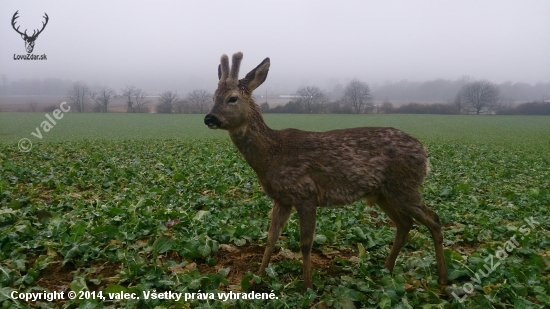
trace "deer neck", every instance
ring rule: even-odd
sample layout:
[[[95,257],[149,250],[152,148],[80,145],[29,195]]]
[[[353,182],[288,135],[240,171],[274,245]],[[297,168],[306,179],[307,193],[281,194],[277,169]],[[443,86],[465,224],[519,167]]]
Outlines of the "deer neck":
[[[252,103],[255,106],[251,109],[252,113],[250,120],[247,124],[229,133],[231,139],[250,166],[253,168],[256,173],[260,174],[268,167],[269,154],[270,150],[276,145],[275,136],[275,131],[269,128],[264,121],[260,111],[256,104]]]

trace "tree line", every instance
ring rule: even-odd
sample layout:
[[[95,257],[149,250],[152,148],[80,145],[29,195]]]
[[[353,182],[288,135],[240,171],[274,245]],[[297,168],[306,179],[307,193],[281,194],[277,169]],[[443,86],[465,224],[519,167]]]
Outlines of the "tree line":
[[[267,101],[259,105],[263,113],[300,113],[313,114],[324,113],[347,114],[381,113],[422,114],[505,114],[550,115],[550,102],[536,101],[522,103],[516,106],[504,102],[498,86],[486,80],[471,81],[463,85],[456,94],[453,102],[434,104],[409,103],[395,107],[387,98],[380,104],[374,103],[371,89],[367,83],[354,79],[344,87],[343,96],[338,100],[331,100],[318,86],[307,86],[298,88],[291,101],[284,105],[278,105],[271,109]],[[68,92],[67,96],[72,106],[75,106],[77,112],[84,112],[89,110],[88,103],[95,103],[90,110],[96,112],[108,112],[109,105],[116,99],[125,98],[127,105],[127,112],[144,113],[152,112],[150,106],[151,101],[143,90],[132,85],[126,86],[118,92],[107,86],[101,87],[94,91],[90,91],[89,87],[83,82],[74,82]],[[157,99],[157,103],[154,107],[157,113],[195,113],[204,114],[208,112],[212,104],[212,94],[205,90],[197,89],[190,92],[182,99],[175,91],[164,91]],[[36,104],[33,100],[31,107],[33,111]]]
[[[107,86],[102,86],[92,92],[85,82],[78,81],[73,83],[67,92],[67,97],[72,106],[74,106],[76,112],[84,112],[88,111],[99,112],[108,112],[109,105],[114,101],[120,98],[123,98],[127,100],[127,112],[149,113],[147,93],[140,88],[136,88],[134,85],[126,86],[119,92]],[[94,104],[90,105],[90,103],[96,103]]]
[[[263,102],[260,106],[263,113],[340,113],[348,114],[355,113],[392,113],[415,114],[484,114],[488,113],[495,114],[535,114],[550,115],[550,102],[540,102],[534,101],[520,104],[514,107],[504,101],[498,86],[486,80],[471,81],[463,85],[457,92],[452,102],[436,104],[428,104],[412,103],[396,106],[386,99],[380,104],[374,104],[369,84],[354,79],[345,87],[343,95],[339,100],[329,100],[327,95],[322,92],[320,88],[313,86],[300,87],[291,101],[284,105],[278,105],[271,109],[267,102]]]
[[[394,82],[389,82],[379,85],[374,85],[375,97],[378,101],[382,101],[385,97],[395,101],[422,102],[443,102],[452,101],[456,93],[466,84],[477,80],[467,76],[463,76],[455,80],[438,79],[429,81],[421,82],[404,81]],[[498,88],[503,100],[511,102],[523,102],[550,99],[550,83],[537,83],[533,85],[528,83],[518,82],[514,83],[510,82],[503,82],[505,83],[495,84]]]
[[[387,83],[381,86],[377,85],[374,93],[366,82],[355,79],[345,85],[337,84],[329,93],[314,85],[297,88],[287,104],[270,107],[268,103],[260,103],[263,113],[421,113],[444,114],[519,114],[523,113],[538,114],[545,114],[550,92],[550,83],[531,85],[523,83],[505,83],[497,85],[486,80],[474,81],[467,76],[455,81],[441,80],[418,83],[404,81],[397,83]],[[26,93],[50,95],[64,93],[77,112],[108,112],[112,102],[125,100],[127,112],[144,113],[154,112],[161,113],[207,113],[211,104],[211,95],[207,90],[196,89],[180,97],[176,91],[166,91],[156,96],[150,96],[143,90],[132,85],[126,86],[118,91],[108,86],[97,87],[93,90],[81,81],[71,82],[54,78],[11,81],[2,74],[0,94]],[[445,97],[441,104],[428,104],[414,103],[414,98],[421,100],[434,100]],[[38,103],[34,98],[26,101],[31,111],[36,111]],[[520,98],[536,98],[515,107],[512,102]],[[391,102],[390,98],[399,102],[408,101],[413,103],[397,104]],[[375,95],[378,99],[378,103],[374,103]]]
[[[84,112],[88,111],[99,112],[108,112],[108,109],[112,102],[119,99],[124,99],[126,103],[126,111],[132,113],[147,113],[152,112],[153,107],[157,113],[206,113],[209,108],[212,95],[205,90],[198,89],[190,92],[185,98],[180,98],[176,92],[172,91],[166,91],[157,96],[157,105],[151,106],[154,100],[143,90],[132,85],[127,85],[118,92],[107,86],[103,86],[92,92],[84,82],[74,82],[67,93],[67,97],[71,104],[71,106],[75,106],[77,112]]]
[[[180,99],[177,93],[178,92],[168,91],[163,92],[160,96],[158,105],[156,105],[156,109],[157,113],[185,113],[189,114],[196,113],[205,114],[210,110],[212,99],[212,94],[205,90],[200,89],[196,89],[187,94],[185,98]]]

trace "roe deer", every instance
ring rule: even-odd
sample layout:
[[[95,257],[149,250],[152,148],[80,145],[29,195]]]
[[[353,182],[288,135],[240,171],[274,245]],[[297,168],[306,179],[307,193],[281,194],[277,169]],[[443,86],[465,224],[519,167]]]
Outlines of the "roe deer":
[[[423,203],[419,188],[429,169],[426,151],[420,142],[402,131],[392,128],[363,127],[322,132],[310,132],[294,129],[272,130],[265,124],[259,108],[252,96],[252,91],[262,84],[267,76],[270,64],[268,57],[242,79],[237,79],[243,54],[239,52],[233,55],[231,70],[227,54],[223,55],[218,70],[219,84],[213,97],[214,106],[204,119],[204,123],[210,128],[227,130],[233,142],[257,175],[265,192],[274,202],[267,242],[259,273],[264,275],[279,236],[294,206],[298,214],[300,229],[300,244],[303,257],[303,289],[312,288],[311,251],[316,222],[316,208],[321,207],[345,205],[364,198],[370,204],[376,203],[393,221],[397,227],[396,237],[384,267],[392,271],[399,252],[403,245],[415,219],[428,228],[434,240],[439,284],[446,285],[447,273],[443,252],[443,239],[439,216]]]

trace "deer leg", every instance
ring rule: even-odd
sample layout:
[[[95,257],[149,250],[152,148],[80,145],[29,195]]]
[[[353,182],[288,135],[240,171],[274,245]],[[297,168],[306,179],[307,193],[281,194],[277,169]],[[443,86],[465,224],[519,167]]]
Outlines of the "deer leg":
[[[394,205],[398,207],[397,211],[405,213],[409,215],[420,223],[426,226],[430,232],[433,238],[436,257],[438,276],[438,283],[441,285],[447,285],[448,276],[443,251],[443,237],[441,228],[442,224],[438,215],[423,203],[422,200],[420,191],[416,190],[413,194],[402,194],[403,201]],[[395,202],[400,199],[393,195]]]
[[[289,217],[291,213],[292,207],[284,205],[274,201],[274,206],[272,210],[271,221],[268,236],[267,242],[259,271],[260,275],[266,275],[265,269],[268,265],[270,261],[276,243],[278,239],[281,234],[283,228]]]
[[[384,196],[391,206],[394,211],[399,213],[406,214],[427,227],[431,234],[434,244],[438,275],[438,283],[441,285],[447,285],[448,276],[443,251],[443,237],[441,227],[442,225],[438,215],[423,203],[421,194],[418,189],[403,188],[399,191],[399,186],[392,186],[392,190],[388,189],[384,190]]]
[[[303,206],[296,208],[298,213],[299,218],[300,232],[300,243],[302,255],[303,265],[303,290],[305,291],[309,288],[313,288],[312,280],[311,263],[311,253],[316,222],[316,207],[311,207]]]
[[[438,283],[441,285],[447,285],[448,276],[446,267],[445,262],[443,248],[443,237],[441,227],[441,222],[439,216],[432,210],[423,203],[419,204],[421,205],[412,208],[410,213],[412,217],[427,227],[431,234],[434,242],[438,274]]]
[[[388,269],[391,273],[392,272],[397,258],[401,249],[405,243],[409,232],[412,226],[413,222],[412,218],[405,214],[401,213],[395,208],[391,205],[382,197],[376,202],[380,207],[390,218],[397,226],[397,230],[395,238],[389,255],[386,260],[384,267]]]

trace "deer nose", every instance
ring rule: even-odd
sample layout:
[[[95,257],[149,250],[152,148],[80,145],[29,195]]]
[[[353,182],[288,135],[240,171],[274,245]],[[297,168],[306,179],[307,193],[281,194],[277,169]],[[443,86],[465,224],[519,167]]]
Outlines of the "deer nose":
[[[209,126],[210,127],[218,127],[222,124],[221,123],[217,117],[213,115],[209,114],[205,116],[204,121],[205,125]]]

